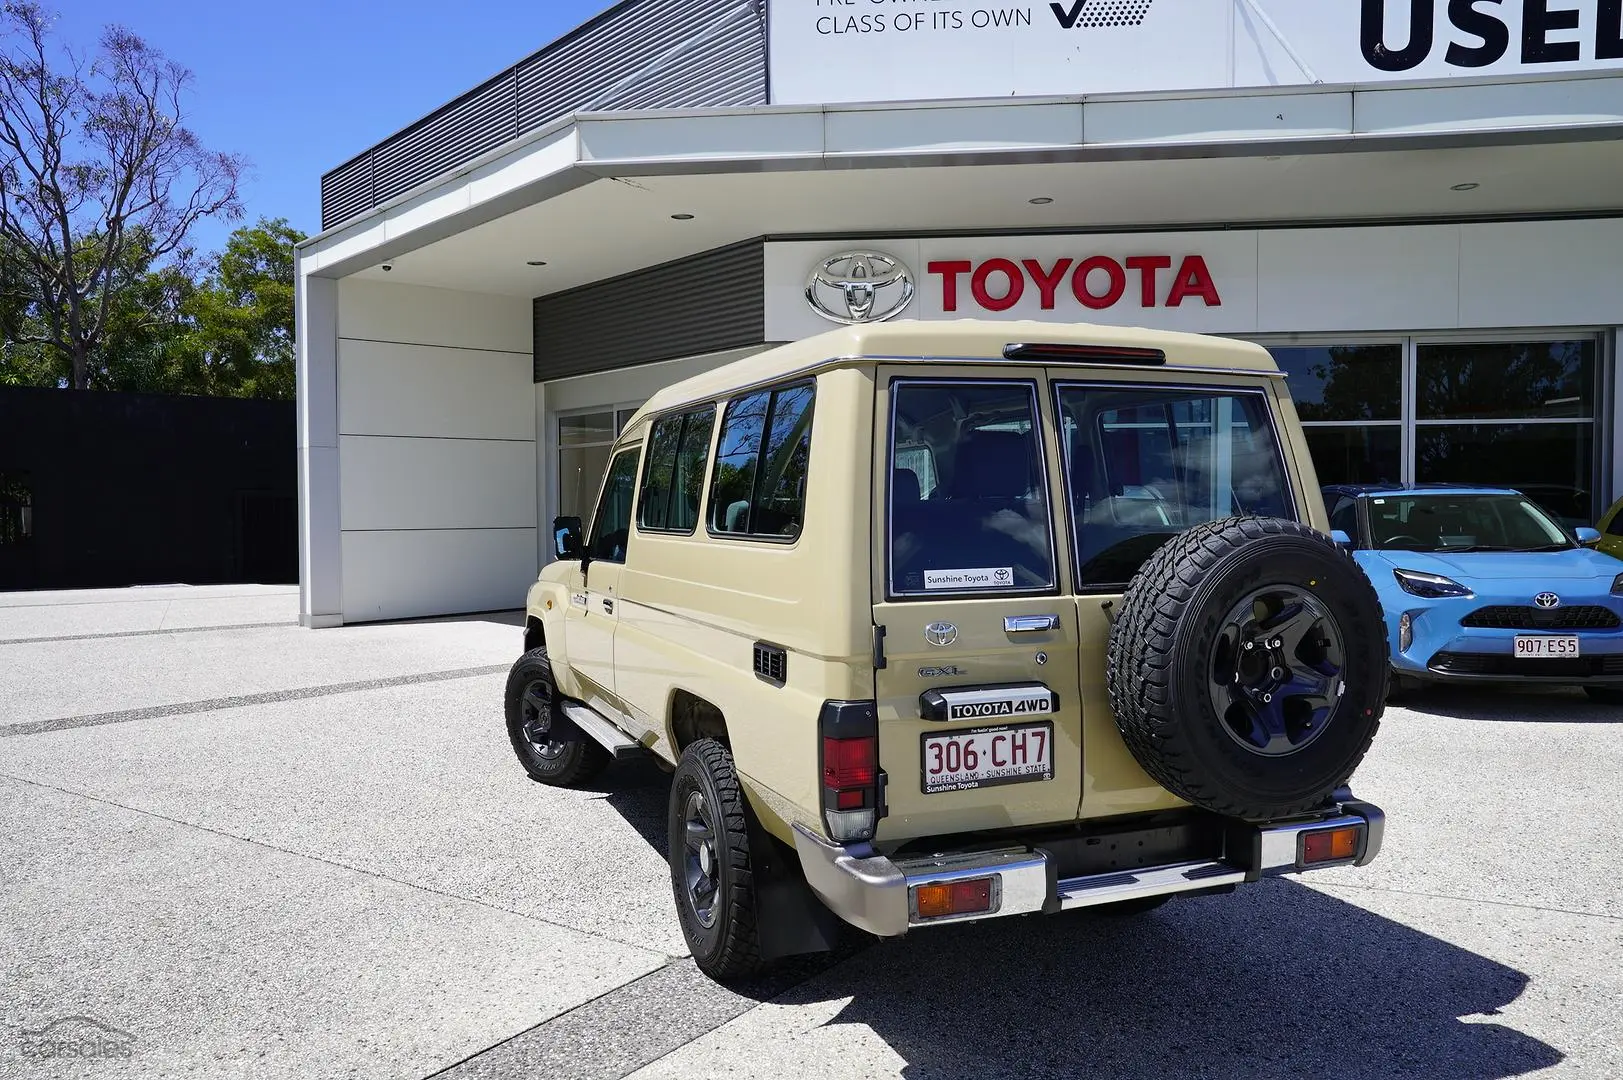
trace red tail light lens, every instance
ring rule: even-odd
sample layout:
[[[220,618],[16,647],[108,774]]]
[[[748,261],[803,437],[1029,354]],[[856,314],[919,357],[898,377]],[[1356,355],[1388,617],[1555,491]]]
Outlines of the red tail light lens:
[[[851,739],[824,738],[823,784],[836,791],[874,786],[877,779],[877,738],[867,737]]]

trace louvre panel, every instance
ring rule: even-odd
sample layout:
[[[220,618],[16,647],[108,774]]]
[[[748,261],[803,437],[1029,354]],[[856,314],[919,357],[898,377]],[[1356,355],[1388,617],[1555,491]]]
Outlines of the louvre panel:
[[[534,301],[534,379],[538,382],[762,343],[765,335],[764,242],[749,241]]]
[[[374,206],[372,187],[373,154],[369,152],[328,174],[321,180],[322,228],[327,229]]]
[[[688,108],[749,106],[766,104],[766,75],[765,48],[757,15],[747,6],[734,12],[723,30],[667,68],[624,88],[603,104],[604,109]]]
[[[513,138],[573,112],[612,109],[722,107],[762,104],[766,102],[766,54],[761,0],[628,0],[322,178],[322,226],[329,229],[502,145]],[[707,33],[713,34],[672,58],[665,54]]]
[[[376,197],[380,203],[482,154],[517,136],[513,93],[514,77],[509,73],[489,83],[376,149],[378,179]]]

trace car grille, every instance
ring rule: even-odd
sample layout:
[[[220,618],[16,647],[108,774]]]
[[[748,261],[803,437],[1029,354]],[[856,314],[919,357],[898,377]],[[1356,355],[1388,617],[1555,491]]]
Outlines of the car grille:
[[[1508,655],[1469,653],[1443,651],[1433,655],[1427,667],[1441,674],[1492,677],[1578,678],[1606,676],[1623,676],[1623,655],[1587,657],[1518,659]]]
[[[1550,609],[1527,606],[1502,605],[1478,608],[1460,620],[1463,627],[1521,630],[1602,630],[1618,628],[1623,622],[1611,609],[1598,605],[1579,605]]]

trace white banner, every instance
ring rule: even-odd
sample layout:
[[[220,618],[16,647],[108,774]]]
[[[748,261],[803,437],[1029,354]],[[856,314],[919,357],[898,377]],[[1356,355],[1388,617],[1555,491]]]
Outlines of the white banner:
[[[1623,68],[1623,0],[1100,0],[770,0],[770,94],[774,103],[806,104],[927,99],[1071,95],[1248,86],[1278,86]]]

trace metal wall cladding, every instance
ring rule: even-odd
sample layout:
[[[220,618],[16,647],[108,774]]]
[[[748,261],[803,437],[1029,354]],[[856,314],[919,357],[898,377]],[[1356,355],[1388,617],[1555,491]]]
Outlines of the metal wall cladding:
[[[730,107],[763,104],[768,100],[764,0],[626,0],[520,63],[325,175],[321,185],[323,230],[340,225],[519,136],[573,112],[652,108]]]
[[[754,240],[534,300],[534,381],[539,382],[759,344],[765,340],[764,241]]]

